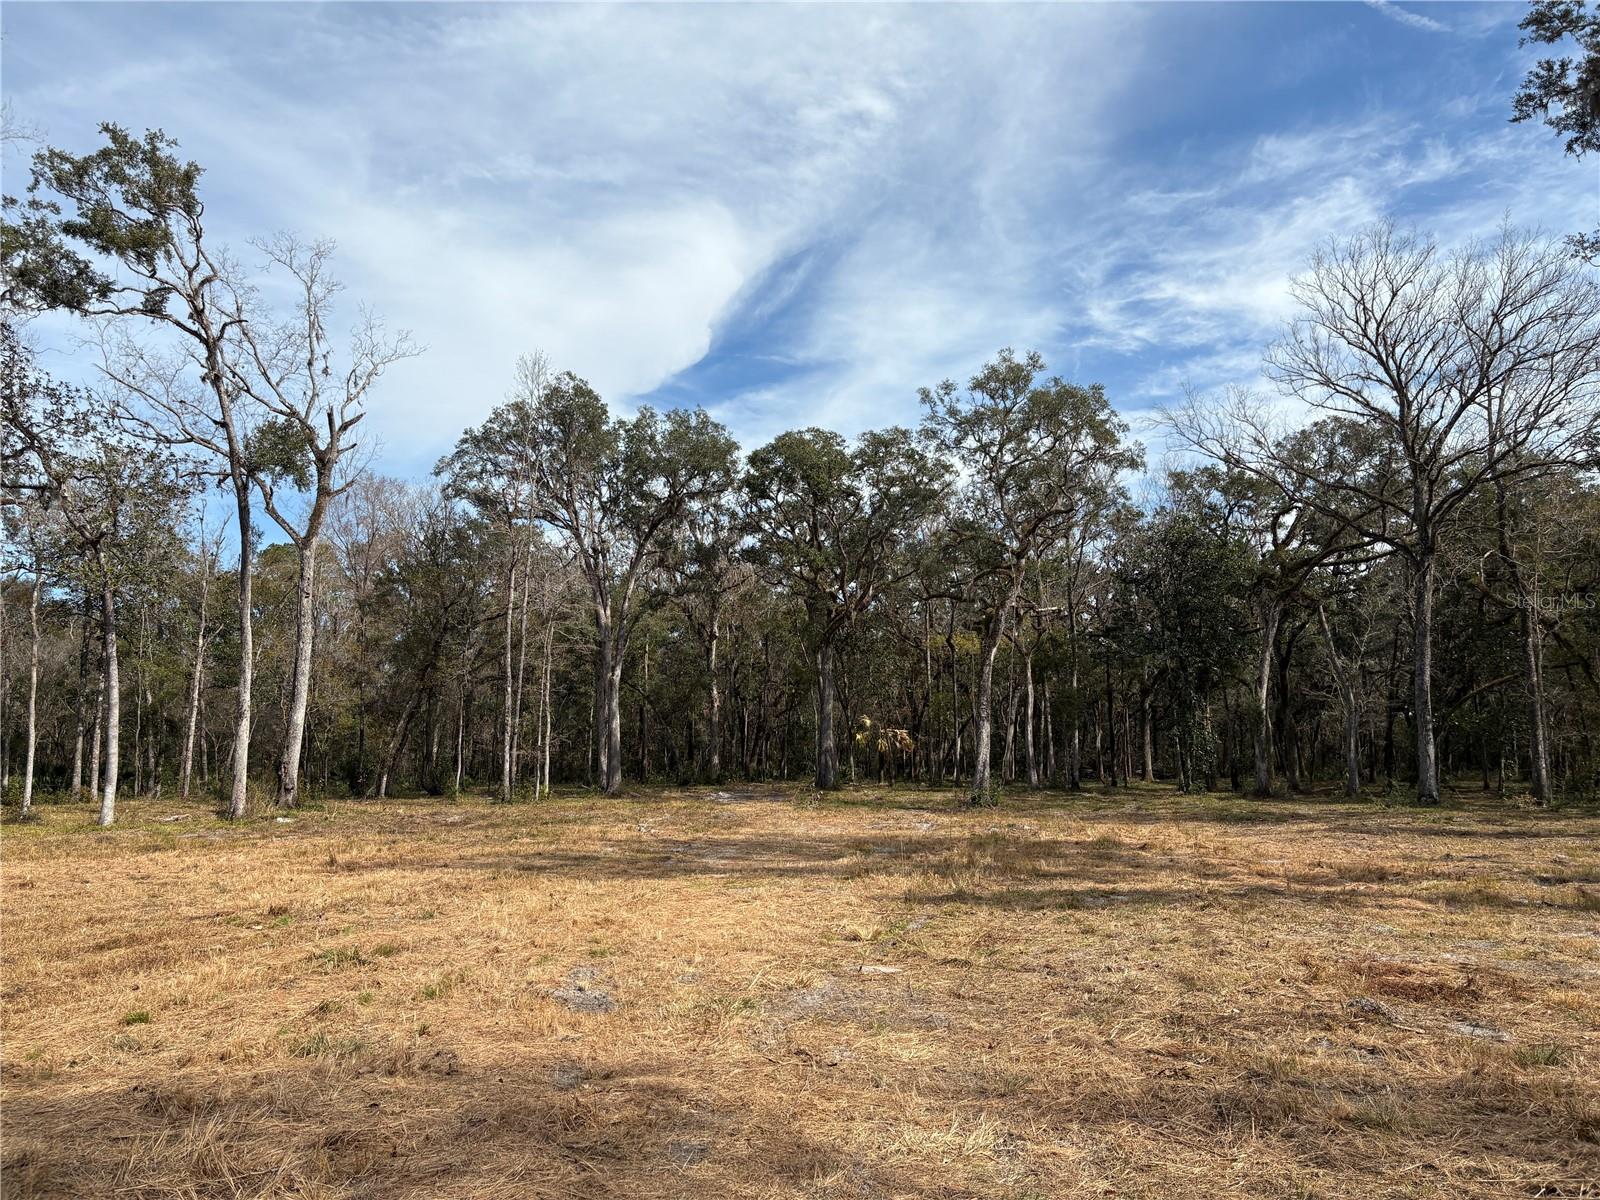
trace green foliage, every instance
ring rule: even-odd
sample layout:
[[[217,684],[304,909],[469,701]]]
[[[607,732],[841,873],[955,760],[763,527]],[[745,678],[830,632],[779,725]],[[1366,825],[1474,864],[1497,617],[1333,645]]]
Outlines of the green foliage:
[[[1600,148],[1600,10],[1591,11],[1583,0],[1534,0],[1519,26],[1524,33],[1518,45],[1558,46],[1570,40],[1576,44],[1578,56],[1542,57],[1528,72],[1512,99],[1513,123],[1538,118],[1563,139],[1566,153],[1577,158]],[[1567,239],[1578,255],[1592,264],[1600,262],[1600,228],[1591,234],[1577,233]]]
[[[309,434],[303,424],[283,418],[270,418],[260,422],[248,433],[246,459],[252,472],[274,482],[288,482],[298,490],[304,491],[312,485],[312,444]]]
[[[164,316],[171,286],[159,276],[165,259],[173,253],[179,227],[197,241],[203,209],[197,190],[202,168],[176,156],[177,142],[156,129],[137,137],[108,122],[99,128],[106,144],[83,156],[52,147],[35,154],[27,202],[8,199],[4,236],[8,267],[15,252],[22,269],[6,286],[26,306],[88,312],[106,308]],[[119,279],[100,264],[109,262],[127,270],[134,279]],[[66,213],[56,197],[69,202]]]
[[[1565,152],[1576,157],[1600,149],[1600,11],[1590,12],[1583,0],[1535,0],[1518,27],[1525,32],[1519,44],[1558,45],[1570,39],[1577,44],[1578,57],[1542,58],[1528,72],[1513,99],[1513,122],[1538,118],[1564,138]]]
[[[911,573],[916,562],[908,553],[922,524],[935,513],[946,495],[947,468],[901,427],[864,433],[852,447],[836,432],[814,428],[784,433],[751,453],[742,482],[746,531],[750,537],[745,556],[766,579],[791,587],[810,615],[816,642],[828,640],[866,610],[885,587]]]

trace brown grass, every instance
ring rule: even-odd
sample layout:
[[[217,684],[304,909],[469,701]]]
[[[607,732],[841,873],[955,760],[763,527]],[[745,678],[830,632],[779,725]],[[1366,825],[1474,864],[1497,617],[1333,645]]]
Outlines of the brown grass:
[[[1600,1197],[1600,921],[1600,817],[1580,815],[1182,799],[1155,789],[1109,796],[1009,798],[999,810],[964,811],[950,794],[851,792],[829,798],[778,787],[708,793],[645,791],[615,802],[569,793],[537,807],[425,801],[351,803],[226,828],[199,807],[132,801],[115,831],[93,831],[85,808],[47,808],[40,824],[4,828],[3,1193],[6,1197],[972,1197]],[[612,1011],[580,1012],[598,990]]]

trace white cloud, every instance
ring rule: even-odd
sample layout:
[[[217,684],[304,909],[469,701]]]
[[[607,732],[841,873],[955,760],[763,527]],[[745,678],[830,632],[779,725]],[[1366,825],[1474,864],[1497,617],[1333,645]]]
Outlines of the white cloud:
[[[950,349],[994,342],[1007,317],[976,298],[1006,284],[1014,242],[1026,235],[1027,158],[1037,147],[1033,116],[1048,101],[1081,105],[1083,144],[1093,140],[1099,101],[1125,74],[1104,69],[1114,32],[1138,25],[1138,16],[1081,9],[1054,12],[764,7],[212,8],[151,38],[131,61],[129,18],[67,10],[38,25],[38,36],[75,43],[85,61],[72,73],[48,69],[42,43],[16,47],[20,62],[40,62],[18,100],[66,144],[88,145],[93,124],[109,113],[130,126],[163,125],[204,165],[219,231],[236,239],[278,225],[336,239],[349,289],[430,347],[427,356],[391,372],[370,422],[400,459],[423,464],[502,397],[517,353],[536,347],[589,378],[616,404],[647,392],[703,356],[727,308],[782,255],[836,233],[852,241],[806,349],[842,364],[823,407],[845,425],[870,409],[868,380],[898,370],[914,380],[960,322],[988,327]],[[910,208],[950,224],[921,243]],[[1058,53],[1035,54],[1042,32],[1064,43]],[[982,239],[953,256],[943,237]]]
[[[282,226],[337,239],[348,289],[430,348],[386,377],[370,424],[388,445],[387,470],[419,471],[504,395],[517,354],[538,347],[623,407],[700,361],[719,339],[744,330],[756,344],[749,356],[790,372],[726,385],[707,401],[748,444],[801,422],[856,429],[917,418],[916,386],[967,375],[1002,345],[1041,347],[1067,375],[1122,371],[1114,399],[1134,410],[1172,398],[1185,378],[1204,385],[1247,376],[1287,308],[1287,281],[1316,242],[1383,214],[1413,216],[1451,240],[1492,226],[1504,210],[1562,231],[1593,220],[1571,164],[1524,128],[1507,129],[1472,77],[1461,76],[1467,101],[1374,91],[1367,113],[1307,102],[1293,117],[1268,108],[1171,135],[1156,118],[1184,127],[1180,105],[1228,98],[1182,95],[1180,69],[1208,20],[1247,21],[1253,10],[1067,6],[362,6],[21,6],[7,12],[7,93],[58,142],[86,148],[100,119],[167,128],[203,164],[216,230],[234,241]],[[1444,28],[1413,10],[1378,4],[1384,15],[1420,28]],[[1352,52],[1325,29],[1307,37],[1326,54]]]
[[[1449,32],[1449,27],[1430,17],[1401,7],[1387,0],[1365,0],[1366,4],[1390,19],[1410,27],[1436,33]]]

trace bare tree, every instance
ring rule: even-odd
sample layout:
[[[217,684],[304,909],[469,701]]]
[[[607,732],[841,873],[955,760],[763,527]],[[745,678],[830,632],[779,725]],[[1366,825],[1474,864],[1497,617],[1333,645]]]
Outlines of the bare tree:
[[[313,640],[315,571],[324,525],[332,501],[349,489],[361,469],[354,461],[356,427],[365,415],[365,399],[388,365],[419,352],[405,332],[391,338],[372,314],[362,311],[343,364],[336,367],[328,326],[341,285],[327,273],[332,242],[303,243],[289,233],[256,244],[272,266],[288,275],[294,291],[293,318],[280,322],[248,315],[241,303],[235,328],[242,352],[227,360],[234,388],[254,399],[265,417],[252,436],[252,476],[261,493],[265,509],[297,549],[295,644],[286,732],[277,772],[277,805],[291,809],[298,803],[300,762],[310,688]],[[306,498],[298,522],[286,502],[285,491]]]
[[[1383,223],[1318,251],[1292,291],[1302,311],[1268,355],[1267,372],[1287,395],[1322,420],[1292,437],[1280,409],[1239,390],[1213,406],[1193,398],[1168,418],[1191,447],[1275,483],[1294,503],[1311,505],[1379,546],[1393,547],[1410,568],[1413,635],[1413,716],[1418,800],[1437,803],[1439,787],[1433,696],[1433,618],[1441,544],[1468,498],[1495,480],[1513,486],[1592,453],[1600,385],[1600,286],[1556,241],[1506,228],[1495,240],[1446,253],[1427,239]]]

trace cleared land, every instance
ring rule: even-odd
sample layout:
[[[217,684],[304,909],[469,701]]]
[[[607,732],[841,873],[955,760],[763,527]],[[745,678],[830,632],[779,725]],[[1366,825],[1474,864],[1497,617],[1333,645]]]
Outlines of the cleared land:
[[[962,811],[950,793],[859,791],[825,799],[793,789],[736,787],[723,792],[642,791],[620,802],[567,793],[536,807],[422,800],[343,804],[226,828],[199,806],[133,801],[114,832],[89,830],[87,808],[46,807],[42,823],[4,829],[4,1196],[283,1197],[1503,1197],[1600,1196],[1600,815],[1180,798],[1166,791],[1010,798],[998,809]]]

